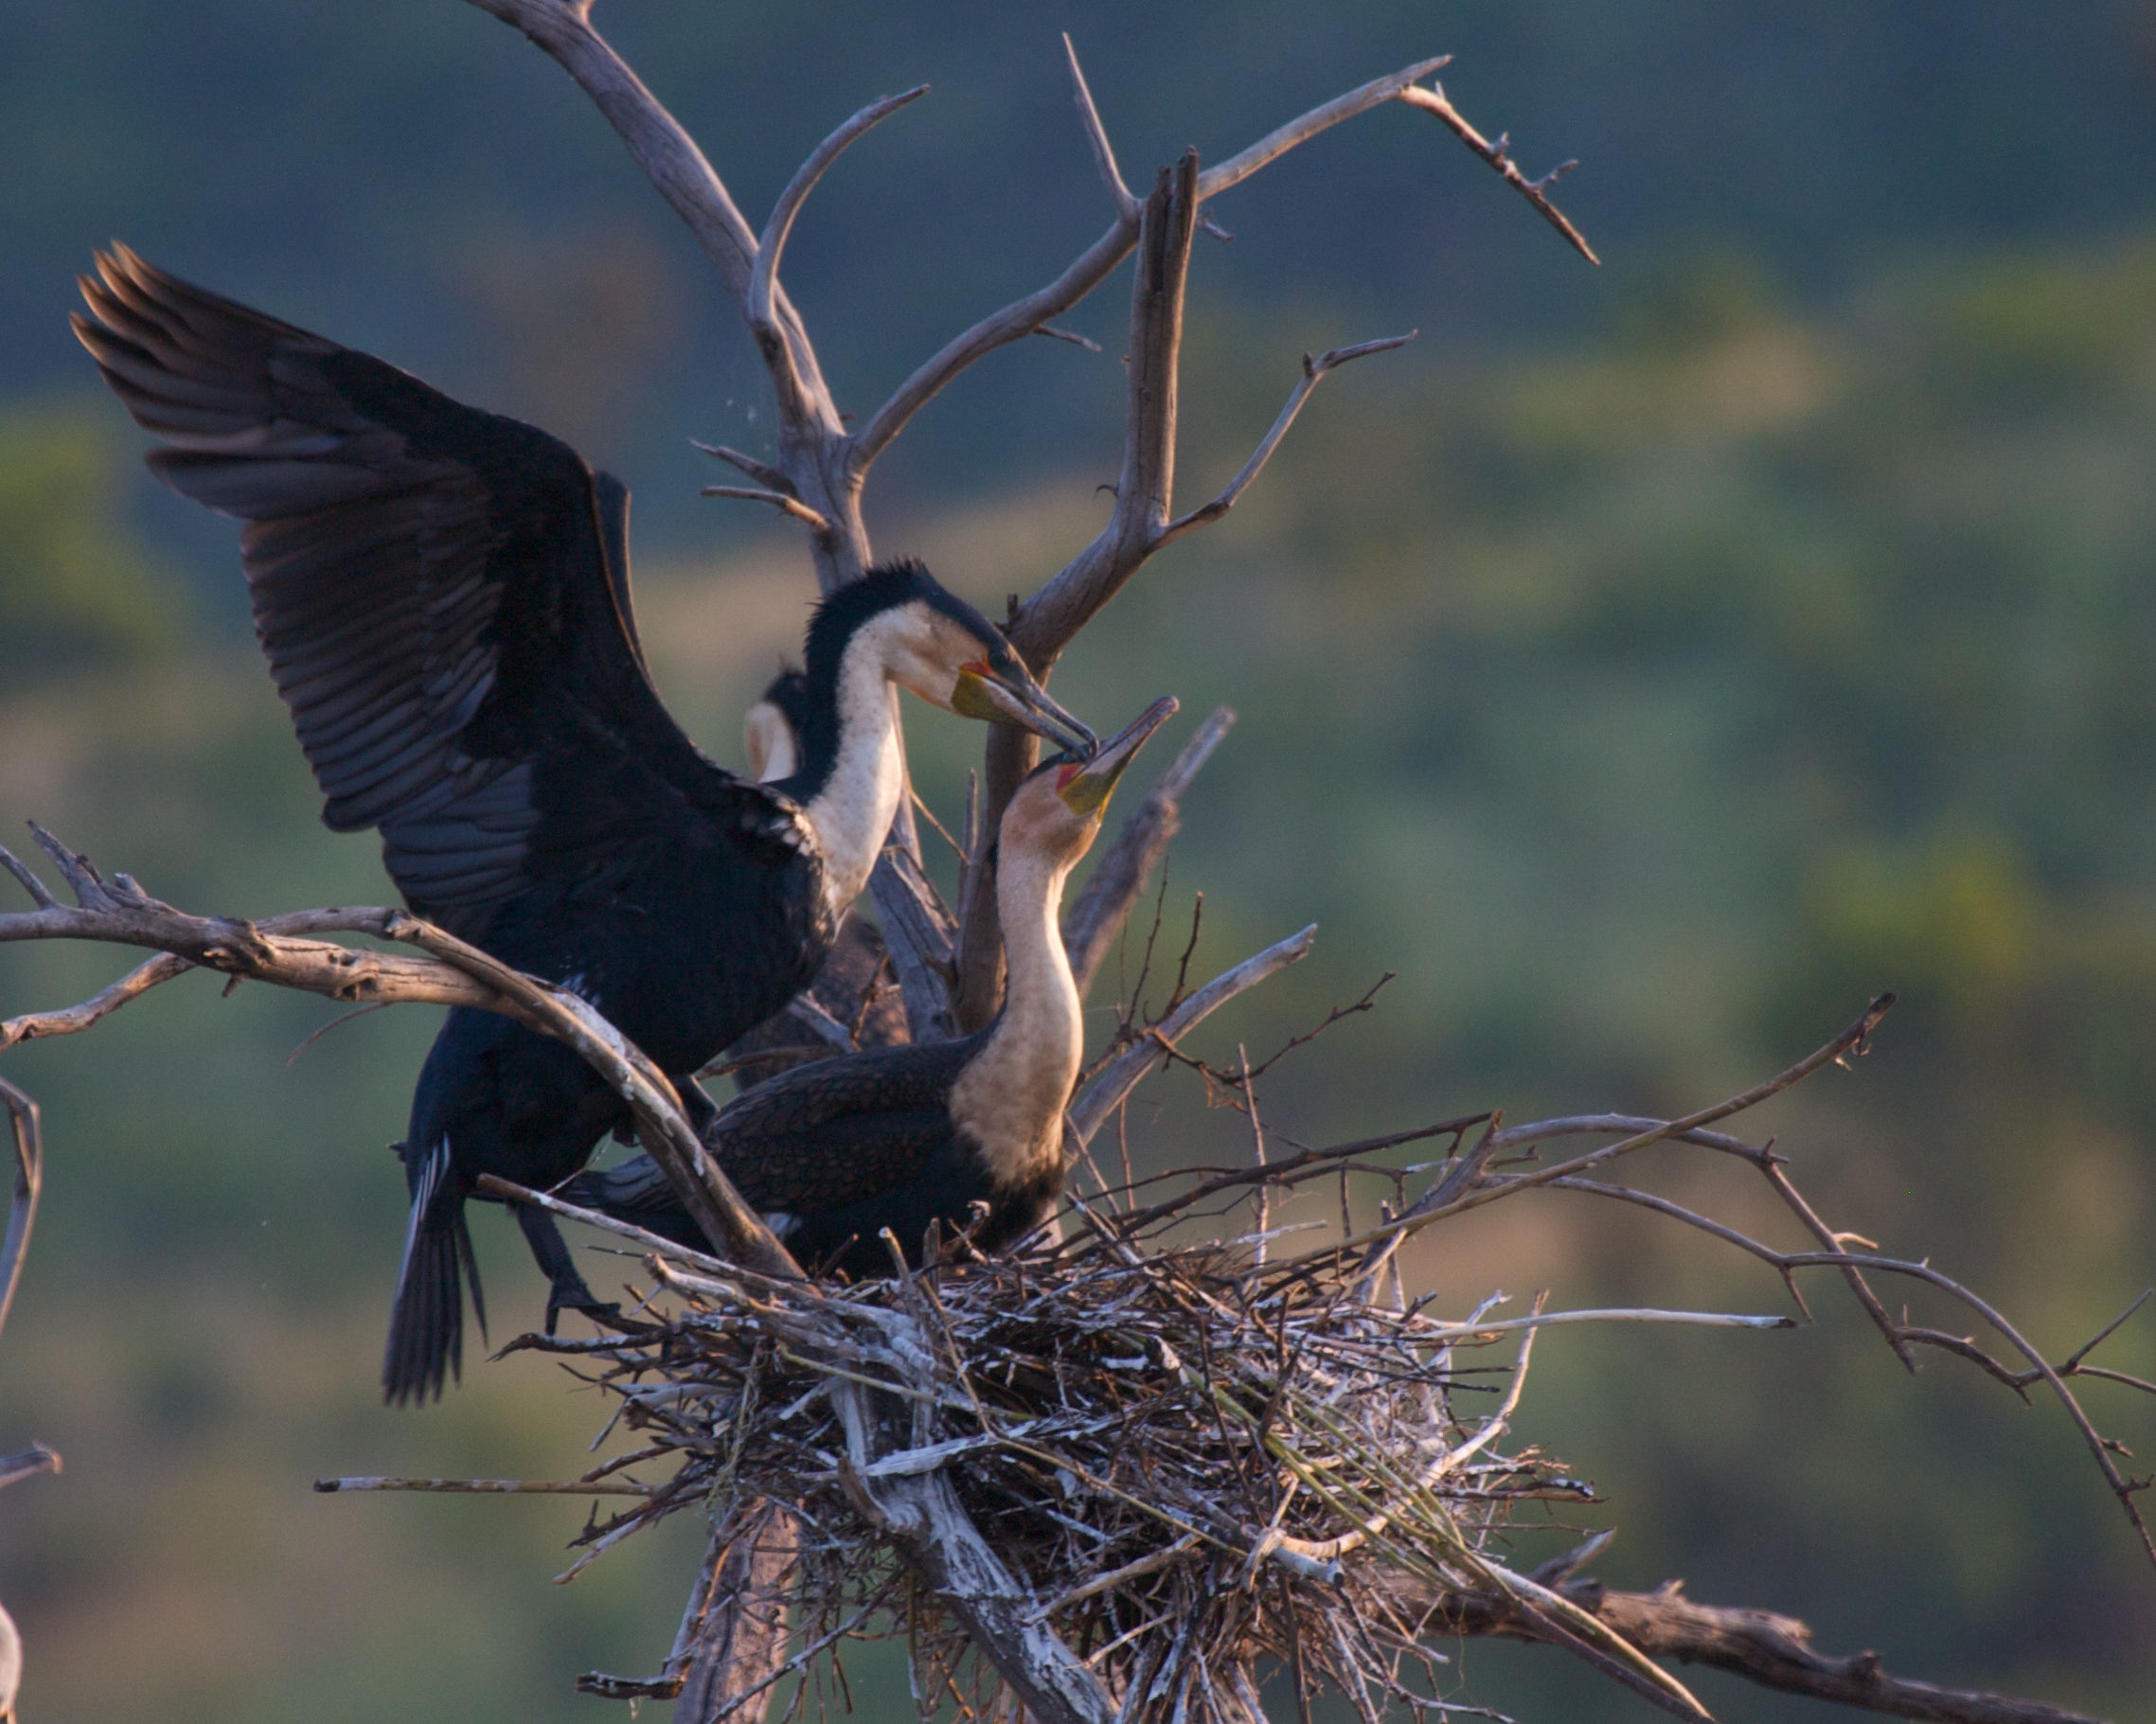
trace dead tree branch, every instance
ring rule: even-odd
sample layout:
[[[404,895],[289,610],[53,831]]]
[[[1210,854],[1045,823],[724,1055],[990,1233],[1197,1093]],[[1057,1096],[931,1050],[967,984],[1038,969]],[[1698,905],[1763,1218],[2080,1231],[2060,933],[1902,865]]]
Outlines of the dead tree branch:
[[[828,537],[831,530],[830,523],[822,515],[794,497],[774,489],[727,486],[703,487],[698,494],[708,497],[723,497],[765,503],[802,522],[819,538]]]
[[[1131,321],[1124,464],[1114,518],[1099,539],[1015,613],[1009,631],[1017,649],[1040,676],[1154,549],[1224,513],[1265,463],[1326,368],[1394,342],[1336,350],[1306,365],[1305,378],[1258,450],[1219,498],[1179,522],[1171,522],[1178,357],[1189,244],[1203,204],[1327,129],[1396,99],[1433,112],[1592,257],[1537,184],[1527,182],[1437,94],[1417,87],[1450,57],[1423,60],[1309,111],[1201,176],[1194,151],[1142,202],[1130,191],[1069,37],[1063,40],[1080,125],[1114,212],[1112,226],[1047,285],[976,323],[915,369],[859,430],[849,435],[805,326],[778,281],[780,256],[805,199],[841,152],[923,89],[883,98],[859,111],[811,153],[779,197],[760,234],[753,232],[709,159],[592,26],[590,0],[472,0],[526,35],[564,69],[600,109],[649,178],[699,239],[761,355],[776,401],[777,453],[770,463],[714,449],[757,482],[755,488],[713,487],[707,494],[764,502],[808,527],[820,586],[827,592],[863,573],[873,561],[860,500],[869,468],[921,408],[970,365],[1000,347],[1043,330],[1098,286],[1134,250],[1141,254]],[[914,1036],[922,1040],[986,1022],[1001,990],[1001,944],[992,892],[969,875],[960,895],[969,911],[954,949],[939,939],[938,918],[908,915],[917,884],[894,879],[893,852],[885,853],[871,883],[887,919]],[[989,744],[984,825],[990,830],[1038,750],[1000,725]],[[909,809],[900,808],[893,847],[920,862]]]
[[[1546,189],[1570,172],[1577,163],[1567,160],[1539,179],[1528,180],[1509,155],[1509,134],[1503,134],[1493,143],[1484,137],[1450,102],[1439,84],[1428,90],[1413,86],[1401,92],[1401,100],[1437,117],[1541,214],[1588,262],[1599,265],[1599,259],[1581,235],[1546,196]]]
[[[1913,1347],[1924,1346],[1959,1356],[2021,1395],[2040,1382],[2049,1389],[2075,1426],[2151,1562],[2156,1564],[2156,1542],[2135,1499],[2150,1481],[2123,1475],[2112,1457],[2124,1449],[2099,1431],[2065,1381],[2072,1376],[2097,1376],[2156,1395],[2156,1384],[2087,1364],[2088,1355],[2147,1304],[2152,1292],[2145,1292],[2063,1361],[2054,1366],[1994,1306],[1930,1263],[1848,1250],[1858,1235],[1829,1229],[1790,1181],[1774,1152],[1715,1133],[1689,1131],[1670,1135],[1751,1161],[1784,1204],[1826,1248],[1815,1252],[1784,1252],[1657,1195],[1576,1177],[1521,1176],[1486,1184],[1483,1190],[1522,1189],[1531,1182],[1641,1206],[1728,1243],[1777,1270],[1806,1319],[1811,1315],[1796,1287],[1795,1271],[1826,1268],[1840,1272],[1896,1355],[1913,1368]],[[1930,1286],[1978,1317],[2027,1362],[2025,1370],[2012,1370],[1968,1337],[1893,1318],[1863,1278],[1865,1271],[1913,1279]],[[1521,1129],[1512,1142],[1543,1141],[1577,1130],[1628,1132],[1626,1143],[1638,1141],[1654,1123],[1617,1115],[1575,1122],[1543,1122]]]
[[[1161,1022],[1149,1027],[1131,1047],[1114,1058],[1077,1093],[1067,1111],[1067,1124],[1080,1145],[1088,1142],[1105,1119],[1116,1109],[1157,1059],[1173,1051],[1176,1041],[1220,1006],[1308,954],[1314,943],[1316,925],[1312,925],[1256,954],[1196,990]]]
[[[59,1473],[63,1471],[63,1462],[60,1454],[43,1443],[34,1443],[30,1449],[0,1460],[0,1488],[4,1488],[27,1478],[45,1473]]]
[[[2114,1458],[2130,1452],[2098,1429],[2067,1381],[2088,1376],[2156,1395],[2156,1383],[2088,1362],[2092,1352],[2156,1295],[2147,1291],[2057,1365],[1989,1302],[1928,1261],[1885,1256],[1859,1235],[1830,1227],[1791,1181],[1777,1152],[1709,1129],[1714,1123],[1760,1104],[1832,1063],[1844,1063],[1867,1051],[1869,1035],[1894,1001],[1882,994],[1843,1032],[1786,1071],[1714,1107],[1671,1122],[1613,1114],[1583,1115],[1505,1128],[1495,1113],[1471,1149],[1440,1164],[1423,1195],[1376,1229],[1356,1234],[1344,1221],[1341,1241],[1291,1260],[1274,1271],[1297,1280],[1340,1272],[1354,1257],[1353,1284],[1366,1300],[1403,1239],[1436,1221],[1537,1189],[1564,1190],[1645,1208],[1731,1245],[1775,1269],[1805,1322],[1812,1315],[1796,1284],[1799,1271],[1827,1268],[1839,1273],[1897,1357],[1914,1369],[1915,1349],[1925,1346],[1964,1359],[2022,1396],[2040,1383],[2070,1419],[2147,1557],[2156,1565],[2156,1542],[2135,1499],[2152,1481],[2122,1472]],[[1688,1143],[1750,1163],[1819,1249],[1784,1251],[1664,1197],[1582,1176],[1604,1163],[1662,1142]],[[1310,1151],[1262,1169],[1185,1170],[1206,1177],[1180,1197],[1114,1218],[1117,1238],[1146,1236],[1202,1199],[1261,1185],[1290,1187],[1352,1165],[1348,1159],[1386,1140],[1330,1151]],[[1866,1278],[1884,1274],[1918,1281],[1960,1306],[1992,1330],[2023,1363],[2013,1368],[1967,1336],[1892,1317]],[[1156,1030],[1116,1058],[1073,1111],[1073,1131],[1082,1142],[1114,1104],[1095,1092],[1111,1076],[1130,1076],[1141,1055],[1169,1055],[1168,1039]],[[1540,1168],[1492,1173],[1494,1157],[1567,1137],[1611,1135],[1618,1140]],[[1363,1164],[1360,1170],[1384,1175],[1399,1190],[1405,1173]]]
[[[605,1075],[634,1111],[640,1138],[706,1235],[724,1253],[723,1272],[820,1304],[820,1294],[698,1141],[668,1078],[579,996],[521,973],[417,917],[389,909],[308,911],[261,922],[191,916],[151,897],[124,873],[108,884],[86,859],[36,827],[38,838],[79,900],[66,907],[17,859],[0,849],[0,864],[25,885],[39,908],[0,915],[0,939],[86,938],[163,950],[197,967],[345,1000],[378,997],[480,1006],[568,1043]],[[901,1479],[883,1508],[908,1561],[961,1621],[1044,1724],[1109,1724],[1111,1714],[1097,1682],[1054,1631],[1030,1619],[1034,1601],[1001,1563],[942,1481]],[[698,1719],[713,1718],[761,1681],[746,1653],[783,1645],[783,1617],[758,1626],[721,1611],[695,1630],[683,1685],[701,1680]],[[0,1266],[10,1292],[34,1204],[41,1164],[35,1105],[0,1081],[16,1134],[18,1196]],[[830,1388],[833,1403],[872,1445],[882,1428],[862,1384],[839,1380]],[[297,933],[361,933],[419,947],[425,956],[360,951]],[[665,1490],[644,1494],[648,1506],[591,1546],[586,1557],[672,1505]],[[792,1566],[785,1548],[767,1546],[766,1579]],[[72,1028],[86,1028],[114,1007],[76,1012]],[[400,1488],[458,1487],[401,1481]]]
[[[1129,188],[1118,167],[1114,149],[1099,116],[1068,31],[1061,38],[1074,88],[1074,98],[1105,188],[1120,218],[1137,216],[1139,202]]]
[[[746,320],[759,241],[702,150],[592,26],[588,0],[472,0],[474,4],[519,29],[564,68],[597,106],[655,187],[687,225],[711,259],[735,305]],[[780,287],[773,286],[772,315],[785,335],[778,354],[765,354],[777,400],[783,440],[809,449],[845,435],[804,326]],[[820,571],[829,563],[827,586],[859,574],[865,561],[848,567],[866,547],[857,507],[834,517],[831,508],[818,510],[841,523],[829,553],[819,552]],[[803,497],[814,507],[822,499],[812,492]],[[790,458],[782,464],[793,473],[796,463]]]
[[[1945,1688],[1887,1675],[1876,1651],[1834,1659],[1813,1650],[1807,1624],[1774,1612],[1699,1604],[1682,1597],[1675,1582],[1652,1593],[1619,1592],[1591,1579],[1558,1585],[1555,1590],[1650,1657],[1670,1658],[1737,1675],[1768,1688],[1932,1724],[2104,1724],[2088,1715],[1991,1693]],[[1424,1594],[1408,1607],[1410,1614],[1427,1619],[1427,1632],[1447,1636],[1541,1639],[1540,1633],[1522,1620],[1515,1602],[1497,1593]]]
[[[993,313],[953,339],[905,380],[854,438],[853,459],[864,472],[916,413],[969,366],[994,350],[1032,333],[1086,297],[1139,243],[1143,204],[1126,186],[1068,37],[1064,38],[1081,123],[1115,212],[1114,223],[1048,285]],[[1197,188],[1201,204],[1216,198],[1321,133],[1396,99],[1452,60],[1440,55],[1375,80],[1292,120],[1203,175]]]
[[[1061,931],[1076,983],[1082,1000],[1155,867],[1181,827],[1181,799],[1237,720],[1235,712],[1224,706],[1216,709],[1190,738],[1142,805],[1128,817],[1064,916]]]
[[[577,1679],[577,1691],[601,1697],[633,1700],[654,1698],[679,1701],[675,1715],[685,1724],[712,1724],[732,1715],[803,1662],[784,1658],[787,1636],[781,1580],[793,1562],[799,1525],[790,1512],[766,1501],[739,1526],[715,1524],[672,1648],[658,1678],[630,1680],[590,1671]]]
[[[1164,525],[1155,542],[1156,549],[1224,516],[1266,465],[1318,384],[1329,372],[1356,359],[1403,347],[1416,338],[1417,330],[1404,335],[1375,340],[1349,347],[1330,349],[1314,359],[1306,352],[1302,361],[1302,375],[1274,423],[1246,462],[1213,500]]]
[[[76,1006],[51,1012],[25,1014],[0,1022],[0,1050],[19,1041],[76,1033],[87,1028],[148,990],[194,968],[188,959],[162,953]]]
[[[1412,336],[1387,338],[1304,357],[1303,375],[1269,432],[1229,484],[1208,503],[1177,519],[1173,514],[1180,352],[1190,244],[1203,204],[1329,126],[1417,88],[1415,80],[1446,62],[1440,60],[1405,69],[1300,117],[1210,173],[1201,174],[1195,151],[1187,153],[1171,179],[1164,169],[1152,195],[1138,210],[1135,244],[1140,259],[1131,302],[1123,463],[1110,520],[1090,544],[1015,612],[1006,632],[1037,676],[1046,677],[1064,649],[1155,551],[1226,514],[1266,465],[1324,375],[1353,359],[1400,347]],[[993,869],[987,862],[969,871],[961,895],[966,910],[958,944],[956,1016],[961,1028],[976,1028],[993,1015],[1001,992],[1001,942],[991,880],[975,881],[973,874]],[[996,727],[987,748],[983,819],[992,825],[1039,755],[1037,742],[1012,728]],[[1087,96],[1080,108],[1097,125]]]
[[[4,1241],[0,1241],[0,1328],[4,1328],[20,1280],[42,1190],[43,1146],[39,1108],[29,1096],[7,1080],[0,1078],[0,1104],[8,1112],[13,1156],[13,1175],[9,1218]],[[0,1486],[32,1471],[45,1469],[41,1464],[0,1476]],[[51,1456],[50,1469],[58,1470],[58,1458],[41,1445],[31,1453]]]
[[[1335,1251],[1360,1251],[1394,1236],[1405,1237],[1449,1217],[1578,1172],[1669,1138],[1678,1137],[1759,1105],[1826,1066],[1865,1051],[1871,1032],[1896,1001],[1893,994],[1880,995],[1853,1023],[1826,1044],[1791,1067],[1735,1097],[1676,1121],[1656,1123],[1615,1143],[1547,1167],[1496,1181],[1426,1208],[1419,1203],[1388,1224],[1329,1249]],[[1534,1140],[1535,1126],[1495,1135],[1491,1147],[1498,1152]]]
[[[774,317],[778,265],[793,225],[806,198],[844,151],[885,118],[927,93],[929,86],[924,84],[899,95],[883,98],[864,107],[823,141],[799,169],[778,198],[757,245],[744,314],[770,365],[784,363],[784,333]]]
[[[255,921],[193,916],[152,898],[124,872],[108,883],[90,862],[34,826],[33,830],[79,901],[63,906],[40,883],[36,911],[0,914],[0,942],[36,938],[89,939],[163,951],[200,968],[317,994],[347,1004],[407,1002],[472,1006],[507,1015],[537,1032],[566,1042],[604,1074],[635,1112],[640,1136],[709,1237],[738,1262],[767,1274],[799,1277],[799,1268],[725,1178],[690,1129],[671,1081],[579,996],[520,973],[466,943],[401,911],[384,908],[312,910]],[[40,1034],[89,1027],[121,1002],[93,1011],[114,989],[70,1012],[40,1015]],[[360,933],[419,948],[426,956],[366,951],[303,936],[329,933]],[[152,966],[134,971],[133,999],[168,975],[142,980]],[[2,848],[3,864],[20,880],[31,872]],[[12,1022],[0,1030],[0,1044],[21,1038]]]

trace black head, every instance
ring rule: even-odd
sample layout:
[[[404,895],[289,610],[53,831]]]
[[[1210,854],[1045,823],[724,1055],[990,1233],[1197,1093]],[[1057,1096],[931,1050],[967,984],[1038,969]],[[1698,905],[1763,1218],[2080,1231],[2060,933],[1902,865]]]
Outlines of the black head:
[[[970,717],[1019,725],[1060,746],[1090,754],[1097,741],[1093,733],[1045,694],[997,628],[977,611],[943,588],[918,561],[910,559],[878,567],[823,599],[811,624],[806,648],[806,690],[812,721],[834,706],[841,661],[855,639],[873,627],[883,640],[893,679],[933,703]]]

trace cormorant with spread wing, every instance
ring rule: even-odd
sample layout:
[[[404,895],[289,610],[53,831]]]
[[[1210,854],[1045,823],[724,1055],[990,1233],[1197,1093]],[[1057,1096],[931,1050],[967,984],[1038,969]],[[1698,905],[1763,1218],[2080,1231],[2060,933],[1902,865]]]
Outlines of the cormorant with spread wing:
[[[950,1234],[963,1228],[984,1252],[1019,1240],[1052,1215],[1063,1190],[1062,1117],[1083,1057],[1080,1003],[1058,926],[1063,882],[1097,835],[1109,793],[1140,747],[1177,707],[1167,697],[1084,761],[1064,755],[1042,764],[1018,788],[998,828],[997,905],[1008,961],[1006,1004],[994,1023],[968,1038],[835,1056],[761,1081],[722,1110],[702,1132],[722,1168],[805,1267],[839,1269],[859,1279],[890,1272],[886,1228],[915,1264],[931,1220]],[[612,1169],[586,1171],[561,1189],[562,1198],[702,1250],[711,1249],[654,1163],[639,1155]]]
[[[116,244],[81,286],[92,314],[73,324],[124,405],[164,443],[146,457],[154,474],[183,494],[246,522],[241,543],[258,633],[335,829],[379,828],[387,868],[412,909],[518,968],[576,989],[671,1075],[684,1078],[810,983],[882,844],[904,782],[890,684],[971,717],[1012,721],[1085,751],[1094,738],[1042,693],[993,626],[911,562],[877,569],[825,599],[808,630],[798,763],[770,787],[736,777],[701,755],[667,712],[646,670],[630,607],[625,488],[543,431],[457,403],[405,372],[178,280]],[[574,1052],[496,1015],[460,1008],[451,1011],[420,1075],[404,1155],[412,1203],[382,1380],[391,1402],[436,1395],[460,1361],[464,1280],[484,1320],[463,1203],[482,1172],[545,1188],[576,1173],[603,1131],[627,1124],[625,1105]],[[594,1304],[547,1217],[519,1210],[528,1241],[554,1283],[548,1309]]]

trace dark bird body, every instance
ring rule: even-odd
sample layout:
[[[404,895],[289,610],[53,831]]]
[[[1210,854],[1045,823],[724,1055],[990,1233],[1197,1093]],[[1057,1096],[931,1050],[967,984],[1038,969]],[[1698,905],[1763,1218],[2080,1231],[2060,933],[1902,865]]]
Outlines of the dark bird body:
[[[723,1169],[805,1267],[837,1269],[858,1279],[889,1272],[888,1229],[913,1262],[932,1221],[948,1236],[963,1228],[978,1250],[996,1250],[1024,1236],[1052,1214],[1064,1187],[1061,1120],[1082,1057],[1079,1002],[1056,921],[1064,880],[1091,844],[1114,779],[1175,705],[1164,700],[1085,764],[1062,759],[1043,765],[1020,787],[999,826],[998,908],[1009,962],[1006,1006],[991,1026],[964,1039],[843,1055],[793,1069],[757,1084],[722,1111],[703,1133]],[[562,1197],[699,1249],[709,1249],[658,1167],[644,1156],[609,1170],[586,1172],[563,1188]]]
[[[810,629],[799,763],[781,785],[739,779],[702,756],[664,708],[646,668],[631,613],[624,488],[542,430],[459,404],[402,371],[177,280],[118,247],[82,285],[93,314],[75,327],[130,412],[166,444],[147,456],[153,472],[182,493],[247,522],[241,540],[258,632],[336,830],[380,829],[386,867],[412,909],[518,968],[580,993],[701,1101],[686,1076],[811,982],[888,826],[902,777],[888,690],[895,680],[938,703],[1090,741],[1033,684],[991,626],[911,563],[873,572],[825,601]],[[629,1122],[621,1102],[575,1053],[493,1014],[451,1011],[421,1072],[403,1153],[413,1202],[383,1380],[391,1401],[426,1396],[461,1364],[462,1275],[480,1301],[463,1204],[482,1172],[543,1189],[579,1171],[600,1134]],[[519,1220],[553,1287],[548,1310],[593,1304],[547,1217],[520,1209]]]
[[[932,1220],[948,1235],[963,1227],[983,1252],[1007,1246],[1051,1212],[1064,1182],[1060,1158],[1030,1157],[1023,1178],[1000,1189],[989,1174],[982,1142],[951,1112],[951,1093],[1000,1025],[957,1040],[873,1050],[800,1066],[757,1085],[721,1111],[704,1135],[729,1177],[801,1263],[814,1271],[836,1270],[857,1280],[890,1272],[893,1261],[881,1235],[888,1228],[913,1263]],[[583,1172],[561,1190],[564,1200],[638,1225],[695,1250],[711,1249],[655,1163],[640,1154],[609,1170]],[[976,1224],[975,1203],[989,1206]]]

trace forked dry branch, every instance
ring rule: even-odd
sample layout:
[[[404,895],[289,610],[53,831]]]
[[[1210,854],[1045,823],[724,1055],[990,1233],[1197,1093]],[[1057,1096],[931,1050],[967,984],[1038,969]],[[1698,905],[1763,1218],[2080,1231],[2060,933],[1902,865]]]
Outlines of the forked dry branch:
[[[1410,340],[1393,336],[1309,357],[1281,414],[1240,470],[1210,502],[1179,517],[1173,512],[1180,354],[1190,241],[1206,204],[1328,129],[1395,101],[1433,116],[1493,168],[1591,263],[1595,254],[1549,199],[1548,188],[1572,164],[1532,182],[1511,161],[1507,140],[1487,141],[1428,80],[1451,62],[1441,55],[1404,67],[1313,108],[1203,172],[1194,151],[1158,174],[1149,197],[1131,191],[1070,39],[1062,41],[1080,125],[1112,209],[1111,224],[1051,282],[982,318],[922,363],[853,431],[822,373],[811,335],[780,279],[784,247],[811,192],[846,149],[926,92],[923,86],[863,106],[816,147],[781,193],[760,232],[753,229],[703,150],[593,26],[591,0],[471,0],[524,33],[568,72],[607,118],[649,179],[701,242],[760,355],[774,391],[777,445],[769,458],[701,444],[753,483],[711,487],[706,494],[771,505],[806,526],[820,585],[827,591],[861,575],[874,560],[861,502],[871,468],[915,416],[969,367],[1002,347],[1036,334],[1066,335],[1053,321],[1087,297],[1135,252],[1139,260],[1130,316],[1123,459],[1110,520],[1094,541],[1013,611],[1007,632],[1037,676],[1045,681],[1060,654],[1155,550],[1225,514],[1271,457],[1317,382],[1338,365]],[[965,920],[954,921],[923,874],[911,808],[904,806],[871,883],[917,1040],[935,1039],[986,1023],[1001,997],[1002,953],[987,856],[971,860],[960,892]],[[1011,792],[1039,753],[1014,730],[994,726],[988,751],[981,829],[993,831]]]
[[[347,1478],[320,1488],[593,1496],[625,1504],[587,1529],[571,1573],[671,1512],[709,1506],[713,1536],[669,1656],[653,1678],[584,1680],[599,1695],[676,1697],[704,1724],[784,1695],[789,1719],[822,1703],[849,1641],[904,1635],[926,1714],[953,1698],[967,1720],[995,1713],[1006,1689],[1042,1724],[1166,1724],[1193,1716],[1254,1724],[1269,1662],[1306,1698],[1322,1686],[1345,1694],[1370,1724],[1387,1703],[1421,1715],[1476,1710],[1447,1691],[1446,1640],[1502,1634],[1560,1648],[1680,1717],[1707,1714],[1657,1659],[1678,1659],[1891,1715],[1985,1724],[2092,1724],[2056,1707],[1886,1676],[1876,1653],[1826,1658],[1791,1618],[1608,1589],[1579,1575],[1608,1536],[1532,1570],[1509,1566],[1491,1543],[1522,1503],[1593,1500],[1560,1462],[1505,1441],[1542,1326],[1621,1322],[1769,1329],[1809,1318],[1795,1279],[1803,1270],[1837,1271],[1899,1350],[1929,1345],[1969,1359],[2019,1392],[2042,1381],[2073,1419],[2146,1542],[2133,1494],[2067,1379],[2156,1386],[2088,1360],[2143,1301],[2054,1364],[1986,1301],[1929,1265],[1886,1257],[1822,1220],[1773,1152],[1711,1128],[1863,1049],[1885,998],[1808,1058],[1722,1104],[1673,1121],[1592,1114],[1508,1127],[1491,1113],[1233,1167],[1198,1167],[1069,1205],[1065,1236],[989,1260],[956,1238],[890,1280],[844,1288],[805,1279],[696,1144],[663,1076],[588,1007],[394,910],[323,910],[253,922],[187,915],[39,832],[78,902],[67,906],[11,854],[0,857],[38,907],[0,915],[0,940],[88,937],[166,952],[81,1006],[0,1024],[0,1041],[87,1029],[123,1003],[195,967],[327,995],[475,1003],[572,1042],[637,1102],[640,1129],[722,1247],[706,1254],[498,1181],[490,1188],[629,1240],[650,1279],[625,1318],[594,1340],[519,1339],[598,1373],[641,1444],[573,1481]],[[1500,1296],[1453,1320],[1383,1289],[1400,1239],[1470,1209],[1550,1189],[1641,1204],[1760,1257],[1787,1283],[1797,1315],[1627,1308],[1496,1314]],[[1671,1200],[1581,1175],[1656,1142],[1695,1146],[1756,1166],[1821,1250],[1783,1251]],[[1192,990],[1098,1073],[1073,1109],[1073,1137],[1098,1130],[1140,1075],[1213,1007],[1309,951],[1310,930]],[[1241,1206],[1344,1177],[1382,1183],[1386,1223],[1272,1261],[1233,1218]],[[1888,1318],[1865,1277],[1911,1275],[1965,1306],[2028,1363],[2016,1372],[1969,1339]],[[16,1134],[19,1199],[6,1271],[17,1266],[38,1168],[35,1109],[2,1083]],[[1433,1136],[1451,1139],[1440,1161],[1392,1167],[1382,1152]],[[1541,1146],[1586,1136],[1616,1140],[1543,1165],[1522,1165]],[[419,949],[365,952],[314,936],[357,933]],[[1481,1351],[1517,1341],[1510,1363],[1475,1363]]]

